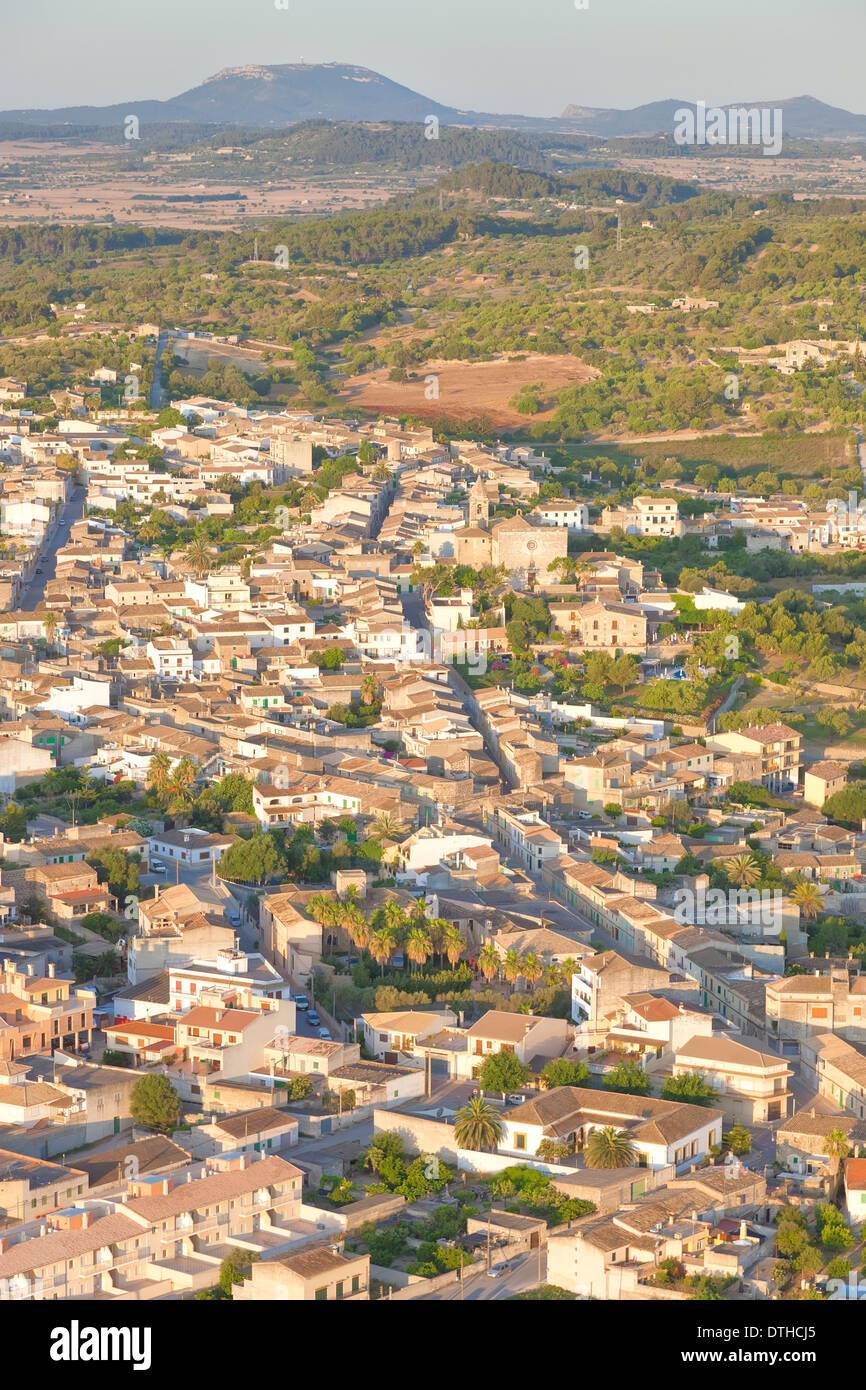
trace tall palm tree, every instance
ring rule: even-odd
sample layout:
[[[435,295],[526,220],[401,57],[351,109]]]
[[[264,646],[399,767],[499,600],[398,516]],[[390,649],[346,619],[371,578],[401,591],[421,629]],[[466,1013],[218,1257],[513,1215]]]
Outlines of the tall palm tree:
[[[391,928],[384,926],[371,933],[368,944],[368,948],[373,957],[381,967],[383,977],[385,965],[391,958],[396,948],[396,936]]]
[[[815,919],[824,908],[823,895],[815,882],[804,881],[796,885],[790,892],[790,899],[799,906],[803,916],[807,919]]]
[[[392,900],[386,903],[382,913],[385,924],[399,935],[405,932],[407,925],[406,911],[396,902]]]
[[[489,981],[498,973],[500,965],[500,958],[493,943],[489,941],[482,946],[478,956],[478,965],[485,979]]]
[[[160,751],[152,756],[149,765],[147,779],[148,785],[152,786],[161,796],[165,791],[171,767],[171,760],[167,754]]]
[[[722,867],[730,881],[744,888],[750,887],[759,881],[762,875],[761,865],[755,856],[750,853],[742,853],[722,861]]]
[[[824,1154],[828,1157],[831,1173],[835,1176],[842,1161],[847,1157],[850,1147],[847,1137],[842,1129],[834,1128],[827,1133],[823,1147]]]
[[[634,1166],[636,1158],[635,1147],[624,1131],[618,1131],[613,1125],[592,1131],[587,1142],[585,1156],[587,1167],[598,1169],[614,1169]]]
[[[555,988],[562,984],[562,974],[560,966],[555,962],[551,962],[544,967],[543,977],[545,985],[551,988]]]
[[[533,952],[527,952],[523,959],[522,968],[522,974],[532,988],[543,973],[544,968],[542,963],[538,956]]]
[[[360,691],[362,702],[368,706],[373,704],[377,698],[379,691],[379,683],[374,675],[370,674],[363,678],[360,684]]]
[[[192,789],[198,773],[197,765],[190,758],[183,758],[168,775],[165,788],[166,794],[170,796],[172,803],[177,803],[179,807],[186,807],[194,800]]]
[[[58,619],[55,612],[48,610],[43,614],[43,628],[47,642],[52,645],[58,623]]]
[[[560,964],[560,973],[562,981],[570,990],[571,986],[571,979],[574,974],[578,972],[579,967],[576,959],[572,957],[568,957]]]
[[[515,949],[511,948],[506,953],[502,965],[502,969],[504,977],[512,987],[523,973],[523,960]]]
[[[450,965],[454,967],[459,961],[465,949],[465,941],[458,927],[451,923],[444,932],[443,941],[444,950]]]
[[[459,1147],[475,1151],[493,1150],[501,1138],[503,1131],[502,1122],[496,1109],[482,1097],[474,1097],[455,1114],[454,1125],[455,1138]]]
[[[204,539],[195,537],[184,553],[184,557],[188,566],[197,577],[201,577],[214,568],[215,558]]]
[[[418,965],[424,965],[433,951],[433,942],[428,928],[419,924],[412,927],[407,936],[406,953],[411,963]]]

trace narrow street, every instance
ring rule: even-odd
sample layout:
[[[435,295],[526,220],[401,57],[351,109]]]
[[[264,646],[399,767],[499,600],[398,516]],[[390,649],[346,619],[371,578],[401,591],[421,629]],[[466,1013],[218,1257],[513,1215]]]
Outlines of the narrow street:
[[[23,612],[32,612],[43,599],[47,582],[55,577],[57,551],[69,542],[72,526],[84,516],[86,489],[83,485],[75,484],[39,560],[35,576],[21,592],[19,606]]]

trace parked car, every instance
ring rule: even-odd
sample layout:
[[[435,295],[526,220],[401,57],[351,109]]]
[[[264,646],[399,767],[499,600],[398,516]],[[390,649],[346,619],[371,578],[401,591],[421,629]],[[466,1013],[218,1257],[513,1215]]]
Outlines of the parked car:
[[[325,1027],[318,1028],[318,1037],[322,1040],[332,1040],[332,1035],[329,1029]]]
[[[578,810],[577,814],[579,819],[592,819],[592,813],[588,811],[584,810]]]
[[[296,1008],[302,1011],[308,1010],[310,1006],[309,1001],[306,995],[297,995],[294,1001],[296,1005]]]
[[[314,1027],[319,1025],[321,1021],[319,1015],[314,1010],[310,1009],[307,1015],[308,1022]]]
[[[524,1104],[525,1098],[522,1094],[516,1093],[507,1094],[507,1100],[509,1104],[515,1106]]]
[[[492,1278],[498,1278],[504,1276],[508,1268],[507,1262],[499,1262],[491,1267],[487,1272],[487,1277]]]
[[[150,862],[150,872],[154,874],[161,875],[167,873],[167,869],[165,863],[159,860],[154,860]]]

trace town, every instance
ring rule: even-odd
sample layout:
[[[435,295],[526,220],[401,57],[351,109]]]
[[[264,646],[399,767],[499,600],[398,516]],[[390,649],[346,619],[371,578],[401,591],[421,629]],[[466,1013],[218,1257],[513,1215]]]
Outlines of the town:
[[[201,396],[136,412],[99,401],[107,371],[61,392],[56,427],[37,430],[25,383],[6,380],[0,525],[4,534],[0,746],[0,1300],[424,1300],[526,1297],[657,1300],[855,1297],[866,1182],[866,976],[861,976],[866,839],[849,762],[812,755],[799,728],[734,707],[758,660],[747,604],[716,584],[675,585],[633,555],[640,541],[689,537],[699,573],[737,536],[739,549],[844,553],[861,542],[836,509],[785,496],[712,493],[712,509],[692,520],[677,486],[609,507],[536,448],[437,438],[430,427],[259,411]],[[697,705],[649,699],[702,689]]]

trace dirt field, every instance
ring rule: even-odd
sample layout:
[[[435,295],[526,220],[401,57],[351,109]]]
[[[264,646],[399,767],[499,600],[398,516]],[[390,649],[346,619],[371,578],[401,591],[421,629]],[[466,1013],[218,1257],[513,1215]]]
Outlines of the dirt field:
[[[598,371],[568,354],[553,356],[530,354],[517,359],[504,357],[491,362],[477,363],[431,361],[416,369],[412,380],[404,383],[388,381],[387,371],[379,370],[349,378],[341,395],[360,409],[396,415],[403,413],[430,419],[447,416],[456,420],[471,420],[485,415],[494,427],[507,427],[550,419],[553,412],[549,410],[530,417],[520,414],[507,403],[523,386],[540,385],[542,394],[568,385],[588,383],[599,375]],[[438,397],[428,398],[430,387],[424,379],[431,376],[438,380]]]
[[[115,220],[145,226],[240,229],[247,219],[346,211],[379,205],[391,195],[417,186],[418,177],[396,173],[382,180],[350,171],[336,175],[301,174],[273,181],[250,181],[241,166],[236,183],[231,175],[182,178],[176,163],[155,157],[148,168],[130,173],[116,167],[123,149],[96,145],[21,140],[0,142],[0,173],[12,173],[0,195],[0,219],[5,224],[34,220],[71,222]],[[169,197],[236,194],[244,197],[211,202],[168,202]]]

